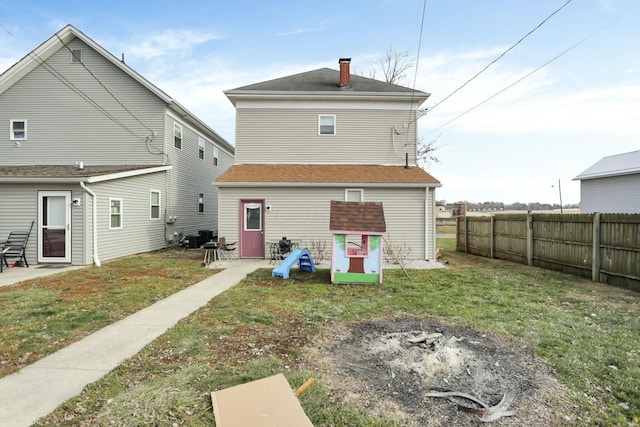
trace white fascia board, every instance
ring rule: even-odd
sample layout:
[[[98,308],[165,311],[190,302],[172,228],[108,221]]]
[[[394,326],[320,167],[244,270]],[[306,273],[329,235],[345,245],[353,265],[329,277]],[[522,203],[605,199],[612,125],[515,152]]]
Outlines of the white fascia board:
[[[171,170],[173,166],[171,165],[167,165],[165,166],[161,166],[149,168],[132,170],[132,171],[121,172],[112,174],[97,176],[90,177],[83,181],[90,183],[94,183],[112,180],[142,175],[153,173],[161,172]]]
[[[289,92],[275,91],[234,91],[232,90],[223,92],[235,106],[239,101],[252,100],[261,100],[263,103],[267,100],[278,101],[303,101],[308,102],[315,100],[366,101],[386,102],[393,101],[400,101],[405,103],[409,100],[416,105],[419,105],[426,101],[430,94],[418,91],[414,93],[386,92],[351,92],[347,93],[338,91],[329,92],[305,91],[293,91]]]
[[[282,188],[283,187],[291,188],[314,187],[325,187],[338,188],[351,187],[374,188],[434,188],[441,187],[443,184],[435,184],[431,183],[427,184],[423,183],[371,183],[341,182],[322,183],[312,182],[314,183],[304,182],[219,182],[213,181],[214,186],[228,188],[253,187],[263,188],[274,187]]]

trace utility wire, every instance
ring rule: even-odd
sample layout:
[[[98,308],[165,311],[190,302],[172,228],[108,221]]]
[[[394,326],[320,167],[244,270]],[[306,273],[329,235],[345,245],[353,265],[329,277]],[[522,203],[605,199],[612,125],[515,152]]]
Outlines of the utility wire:
[[[417,53],[416,58],[416,64],[413,83],[413,89],[412,93],[411,106],[413,103],[418,72],[420,56],[422,40],[424,25],[425,14],[426,12],[427,0],[424,0],[422,14]],[[408,123],[411,124],[413,120],[411,116],[413,113],[413,109],[414,108],[410,107],[409,112],[409,119]],[[408,140],[408,131],[407,133],[407,142]],[[418,113],[416,111],[416,116]],[[407,145],[407,143],[404,144]]]
[[[455,94],[476,78],[518,45],[529,36],[541,27],[552,17],[569,4],[573,0],[567,0],[566,2],[542,21],[535,27],[527,33],[519,40],[478,72],[463,84],[448,95],[443,99],[434,105],[430,107],[423,109],[423,115],[431,111],[454,95]]]
[[[141,140],[148,142],[149,137],[143,137],[137,134],[118,119],[75,85],[38,55],[35,51],[30,51],[28,56],[35,60],[40,66],[68,88],[90,104],[93,107],[128,133]],[[16,36],[7,29],[4,25],[0,24],[0,28],[1,28],[14,39],[19,42]],[[128,110],[118,101],[119,104],[141,124],[147,129],[151,131],[147,126],[142,123]],[[70,49],[64,43],[62,44],[68,49]],[[106,88],[104,89],[113,96]],[[56,36],[60,39],[60,38],[56,32]],[[101,82],[97,81],[104,87]]]
[[[134,115],[105,85],[98,78],[86,65],[83,61],[79,61],[83,67],[113,99],[132,117],[141,125],[149,131],[153,136],[153,130],[151,129]],[[73,55],[71,48],[66,44],[64,42],[57,33],[55,35],[65,48]]]
[[[472,107],[450,120],[440,125],[426,134],[434,133],[455,121],[491,100],[501,94],[530,76],[546,66],[577,47],[586,41],[601,30],[598,30],[566,49],[543,64],[525,75],[493,95]]]

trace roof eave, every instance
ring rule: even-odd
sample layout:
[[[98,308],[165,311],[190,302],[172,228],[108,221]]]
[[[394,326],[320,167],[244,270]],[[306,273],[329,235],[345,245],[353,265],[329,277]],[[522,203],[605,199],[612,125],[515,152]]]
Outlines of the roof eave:
[[[437,188],[443,185],[440,183],[381,183],[369,182],[365,183],[359,182],[228,182],[221,182],[213,181],[213,185],[220,187],[234,188],[245,187],[257,187],[261,188],[278,187],[298,188],[307,187],[337,187],[354,186],[368,188]]]

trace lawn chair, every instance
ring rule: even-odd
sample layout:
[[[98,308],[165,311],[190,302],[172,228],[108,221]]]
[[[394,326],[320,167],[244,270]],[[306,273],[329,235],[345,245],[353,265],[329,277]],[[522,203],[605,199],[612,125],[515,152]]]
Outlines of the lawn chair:
[[[22,263],[24,266],[29,267],[25,253],[27,244],[35,221],[32,221],[29,231],[12,231],[6,241],[2,243],[2,246],[0,250],[0,273],[3,269],[3,265],[8,268],[9,266],[7,259],[17,259],[18,264]]]
[[[235,254],[236,246],[237,242],[227,243],[225,238],[222,237],[218,239],[219,245],[219,255],[226,260],[231,260],[235,259]]]

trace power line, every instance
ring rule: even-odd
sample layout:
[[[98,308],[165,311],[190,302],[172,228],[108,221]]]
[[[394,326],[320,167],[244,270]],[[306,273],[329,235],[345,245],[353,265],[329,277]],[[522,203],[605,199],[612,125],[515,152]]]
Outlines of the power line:
[[[134,115],[98,78],[86,65],[82,60],[80,63],[83,67],[114,100],[132,117],[141,125],[145,128],[153,135],[153,130],[151,129]],[[56,32],[56,36],[60,41],[65,48],[73,55],[73,53],[69,46],[66,44],[64,42]]]
[[[72,91],[86,101],[93,107],[128,133],[141,140],[148,142],[149,137],[143,137],[137,134],[123,123],[117,118],[80,89],[38,55],[35,51],[31,51],[27,56],[32,58],[46,71]],[[135,119],[144,127],[151,132],[151,130],[138,119],[116,99],[117,102]],[[87,71],[93,76],[112,97],[114,96],[87,68],[84,64],[82,64]],[[4,25],[0,24],[0,27],[8,34],[17,41],[19,41]],[[60,40],[65,48],[70,49],[64,43]],[[60,38],[56,32],[56,37]]]
[[[426,134],[430,134],[439,130],[457,120],[501,94],[530,76],[575,48],[586,41],[601,30],[598,30],[563,51],[546,62],[509,85],[488,98],[472,107],[450,120],[430,131]]]
[[[518,45],[529,36],[541,27],[552,17],[569,4],[573,0],[567,0],[566,2],[542,21],[535,27],[527,33],[514,44],[479,71],[473,76],[459,87],[452,92],[443,99],[431,107],[422,110],[424,111],[423,115],[431,111],[454,95],[455,94],[476,78]]]

